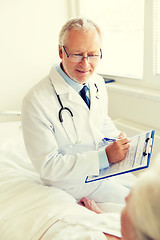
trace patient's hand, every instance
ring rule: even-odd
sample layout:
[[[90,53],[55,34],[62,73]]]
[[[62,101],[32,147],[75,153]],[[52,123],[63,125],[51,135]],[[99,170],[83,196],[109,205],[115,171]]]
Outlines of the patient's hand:
[[[78,204],[83,206],[92,211],[98,214],[103,213],[102,211],[98,206],[94,200],[89,199],[85,197],[83,197],[79,202]],[[107,240],[119,240],[122,239],[115,236],[105,233],[103,234],[105,235]]]
[[[94,200],[86,198],[87,197],[83,197],[79,202],[78,204],[79,204],[85,207],[94,212],[98,214],[103,213],[102,211],[98,206]]]

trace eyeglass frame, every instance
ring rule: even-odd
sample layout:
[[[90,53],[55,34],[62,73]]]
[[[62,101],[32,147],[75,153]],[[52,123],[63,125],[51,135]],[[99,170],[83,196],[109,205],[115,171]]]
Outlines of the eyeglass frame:
[[[78,62],[84,61],[82,60],[86,58],[88,62],[88,59],[92,59],[90,58],[91,56],[89,56],[85,57],[81,55],[77,54],[68,54],[64,45],[63,46],[64,51],[66,54],[67,58],[71,57],[69,56],[74,56],[78,55],[81,56],[81,60]],[[95,57],[99,57],[97,56],[101,57],[98,59],[102,59],[102,50],[100,47],[100,55],[91,55]]]

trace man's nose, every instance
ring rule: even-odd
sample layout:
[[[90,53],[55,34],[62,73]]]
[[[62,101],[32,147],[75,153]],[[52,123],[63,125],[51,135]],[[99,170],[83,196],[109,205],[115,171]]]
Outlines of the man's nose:
[[[87,66],[89,64],[88,61],[88,57],[87,56],[83,56],[83,58],[81,62],[80,62],[82,66]]]

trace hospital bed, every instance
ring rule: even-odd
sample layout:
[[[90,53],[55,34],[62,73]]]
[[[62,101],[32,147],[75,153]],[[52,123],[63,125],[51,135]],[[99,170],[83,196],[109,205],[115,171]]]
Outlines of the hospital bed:
[[[123,207],[123,205],[112,203],[104,203],[100,206],[104,212],[104,214],[97,214],[77,204],[76,200],[71,196],[62,190],[52,187],[45,186],[41,180],[39,175],[35,170],[28,156],[24,145],[20,117],[20,113],[13,112],[11,113],[4,113],[0,114],[0,240],[52,240],[73,240],[100,240],[106,239],[103,232],[120,236],[120,213]]]

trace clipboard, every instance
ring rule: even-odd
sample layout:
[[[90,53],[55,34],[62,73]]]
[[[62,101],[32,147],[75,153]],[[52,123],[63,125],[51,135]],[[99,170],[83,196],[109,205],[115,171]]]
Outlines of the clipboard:
[[[107,168],[101,170],[99,175],[98,176],[92,175],[94,176],[87,176],[85,183],[87,183],[112,177],[118,175],[139,170],[146,168],[148,168],[150,162],[154,140],[155,130],[149,130],[151,131],[141,133],[132,137],[130,137],[131,142],[130,143],[130,147],[125,158],[125,159],[118,163],[112,164]]]

